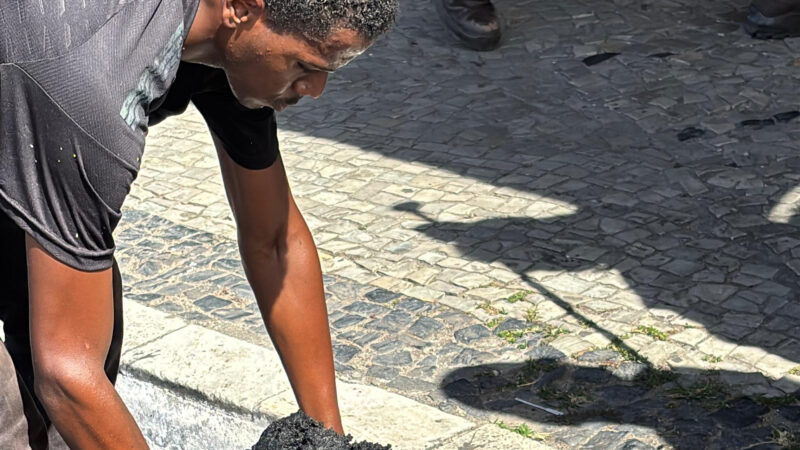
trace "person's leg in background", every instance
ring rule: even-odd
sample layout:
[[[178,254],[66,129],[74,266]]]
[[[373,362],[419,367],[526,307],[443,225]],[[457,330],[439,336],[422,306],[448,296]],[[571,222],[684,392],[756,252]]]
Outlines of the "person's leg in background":
[[[29,427],[27,417],[32,411],[35,415],[35,406],[24,385],[18,377],[11,359],[5,348],[4,344],[0,340],[0,443],[5,450],[22,450],[46,448],[47,442],[44,432],[43,420],[39,422],[40,428]],[[26,406],[34,410],[26,412]]]
[[[5,381],[4,388],[12,388],[16,383],[16,394],[8,398],[16,404],[10,412],[9,420],[13,420],[17,426],[22,423],[28,436],[26,444],[35,450],[48,448],[46,418],[40,413],[41,407],[34,397],[30,349],[28,329],[27,270],[25,251],[25,233],[4,214],[0,211],[0,246],[3,250],[3,254],[0,258],[0,282],[3,287],[0,293],[0,320],[3,324],[5,341],[0,358],[7,357],[0,365]],[[13,385],[8,379],[9,375],[14,375]],[[23,419],[18,417],[19,413],[24,413]],[[19,399],[18,405],[14,399]],[[7,391],[2,391],[5,396]]]
[[[745,32],[758,39],[780,39],[800,36],[800,0],[753,0],[750,5],[744,26]]]
[[[50,426],[50,422],[42,406],[34,396],[34,379],[30,343],[27,274],[27,266],[25,248],[25,232],[0,211],[0,248],[4,249],[0,262],[0,285],[4,286],[0,294],[0,317],[5,335],[5,348],[12,361],[19,380],[19,393],[21,394],[31,441],[31,447],[35,450],[48,448],[47,431]],[[118,374],[123,334],[123,321],[121,277],[115,260],[112,271],[114,314],[114,324],[112,338],[105,365],[105,372],[110,381],[114,383]],[[50,430],[50,448],[66,448],[55,430]]]
[[[501,20],[491,0],[433,0],[439,17],[447,29],[452,34],[468,47],[474,50],[483,51],[493,50],[499,46],[502,37]]]

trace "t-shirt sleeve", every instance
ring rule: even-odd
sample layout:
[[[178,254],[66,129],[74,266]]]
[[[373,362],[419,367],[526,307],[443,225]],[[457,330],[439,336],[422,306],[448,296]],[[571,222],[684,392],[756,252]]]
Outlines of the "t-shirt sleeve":
[[[224,72],[220,69],[209,68],[203,79],[203,86],[191,96],[191,100],[203,116],[209,128],[223,144],[226,151],[233,161],[245,168],[255,170],[270,167],[278,157],[277,128],[274,111],[270,108],[250,109],[241,105],[232,93]]]

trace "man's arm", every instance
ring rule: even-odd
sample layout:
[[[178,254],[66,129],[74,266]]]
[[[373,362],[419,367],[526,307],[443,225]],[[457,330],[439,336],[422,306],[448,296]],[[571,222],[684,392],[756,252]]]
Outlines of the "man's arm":
[[[309,230],[292,197],[282,162],[278,159],[271,167],[261,170],[251,170],[243,168],[230,159],[221,141],[214,136],[227,194],[237,223],[239,246],[246,275],[254,291],[266,327],[281,358],[300,407],[306,414],[342,434],[342,426],[337,403],[330,335],[318,256]]]
[[[111,269],[95,272],[81,272],[60,263],[42,249],[30,236],[26,236],[30,313],[30,331],[36,393],[56,428],[71,448],[90,449],[146,449],[147,445],[139,429],[104,372],[104,362],[109,349],[113,327],[113,309]]]

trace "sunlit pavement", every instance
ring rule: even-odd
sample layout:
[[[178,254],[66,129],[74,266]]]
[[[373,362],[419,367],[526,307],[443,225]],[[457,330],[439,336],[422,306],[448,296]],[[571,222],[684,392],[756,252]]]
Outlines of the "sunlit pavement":
[[[730,448],[790,445],[800,420],[800,405],[792,394],[800,385],[800,277],[798,117],[798,40],[755,41],[738,27],[747,2],[569,1],[497,2],[508,22],[506,43],[495,53],[473,53],[450,41],[427,2],[403,2],[399,28],[331,79],[323,98],[304,102],[279,115],[282,155],[299,205],[314,233],[326,277],[338,373],[343,380],[371,384],[479,423],[494,423],[562,448]],[[238,262],[234,228],[219,179],[215,156],[201,118],[192,111],[152,129],[142,167],[117,236],[129,299],[258,345],[270,346]],[[561,417],[521,404],[516,398],[568,413]]]

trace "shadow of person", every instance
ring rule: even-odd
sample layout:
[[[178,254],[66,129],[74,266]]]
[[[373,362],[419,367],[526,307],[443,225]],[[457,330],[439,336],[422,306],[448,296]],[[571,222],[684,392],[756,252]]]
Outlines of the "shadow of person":
[[[766,367],[775,378],[780,378],[794,365],[800,364],[800,348],[790,335],[800,329],[800,310],[788,287],[769,278],[776,278],[791,286],[796,286],[798,280],[788,271],[775,268],[772,252],[759,253],[747,247],[690,233],[688,229],[669,229],[669,223],[649,221],[643,213],[634,211],[609,217],[598,210],[583,210],[571,215],[541,219],[518,217],[484,219],[473,222],[437,222],[425,214],[418,203],[408,202],[394,206],[396,210],[409,212],[426,221],[415,229],[431,238],[455,245],[464,257],[488,264],[499,263],[518,274],[523,284],[558,306],[580,323],[591,328],[628,353],[639,354],[620,338],[620,330],[633,331],[637,322],[627,322],[632,317],[640,317],[653,309],[674,311],[674,325],[687,320],[700,324],[711,334],[729,344],[728,352],[737,347],[765,355],[776,355],[783,359],[784,368]],[[764,241],[777,245],[784,239],[793,240],[794,225],[767,224],[758,231]],[[651,363],[658,365],[681,365],[679,356],[667,353],[646,355]],[[668,232],[646,239],[649,225]],[[630,264],[632,254],[641,259],[642,264]],[[726,278],[734,280],[740,285],[723,284]],[[615,324],[615,330],[608,329],[609,324]],[[610,288],[609,281],[618,285]]]
[[[797,216],[779,224],[764,217],[780,192],[789,192],[800,174],[796,145],[797,127],[776,117],[800,101],[789,74],[773,69],[794,58],[783,44],[743,42],[735,33],[739,20],[718,16],[740,8],[724,2],[707,2],[693,9],[693,21],[686,22],[686,7],[676,3],[650,4],[644,22],[637,8],[621,8],[614,2],[559,1],[531,8],[528,4],[508,5],[518,23],[518,37],[489,58],[438,46],[427,30],[439,30],[426,2],[409,1],[396,30],[330,82],[330,92],[314,104],[302,103],[278,117],[289,141],[296,140],[298,162],[314,158],[329,170],[308,170],[316,185],[336,191],[345,179],[359,180],[364,189],[337,192],[382,208],[398,197],[386,193],[421,173],[421,187],[439,191],[450,180],[477,184],[488,201],[518,201],[525,204],[505,218],[486,219],[466,224],[437,219],[436,211],[413,207],[427,223],[417,230],[437,240],[454,243],[467,258],[508,268],[533,290],[577,317],[592,308],[627,310],[608,319],[622,329],[655,309],[674,313],[674,318],[701,325],[716,339],[693,343],[711,357],[738,350],[752,366],[770,355],[782,358],[764,365],[776,378],[800,362],[799,245]],[[546,219],[528,213],[529,199],[536,196],[575,206],[575,213]],[[621,50],[618,56],[589,67],[583,60],[611,36]],[[356,164],[336,164],[351,156],[349,147],[373,153]],[[702,134],[680,141],[680,131],[692,126]],[[742,126],[748,120],[769,118],[769,127]],[[399,162],[413,165],[414,173],[391,170]],[[588,14],[578,25],[568,19],[575,11]],[[620,332],[598,329],[610,340]],[[319,153],[309,142],[309,137],[319,138]],[[677,30],[669,39],[662,34],[665,29]],[[378,154],[382,164],[370,167]]]
[[[440,387],[447,397],[468,408],[484,410],[501,417],[515,416],[527,422],[533,422],[533,434],[546,433],[564,425],[595,424],[584,431],[572,427],[555,436],[555,440],[572,448],[650,448],[635,439],[635,427],[645,427],[656,431],[662,439],[675,448],[685,449],[776,448],[793,448],[800,443],[800,398],[797,394],[774,398],[745,395],[742,390],[721,383],[731,374],[724,371],[712,372],[685,368],[672,372],[652,369],[641,371],[636,378],[611,368],[620,362],[606,350],[589,353],[594,361],[604,360],[600,367],[585,367],[554,359],[532,359],[516,364],[487,364],[456,369],[446,375]],[[630,427],[604,432],[597,432],[607,424],[626,424]],[[627,442],[620,441],[630,430],[634,431]],[[761,377],[759,373],[750,373],[751,377]]]

